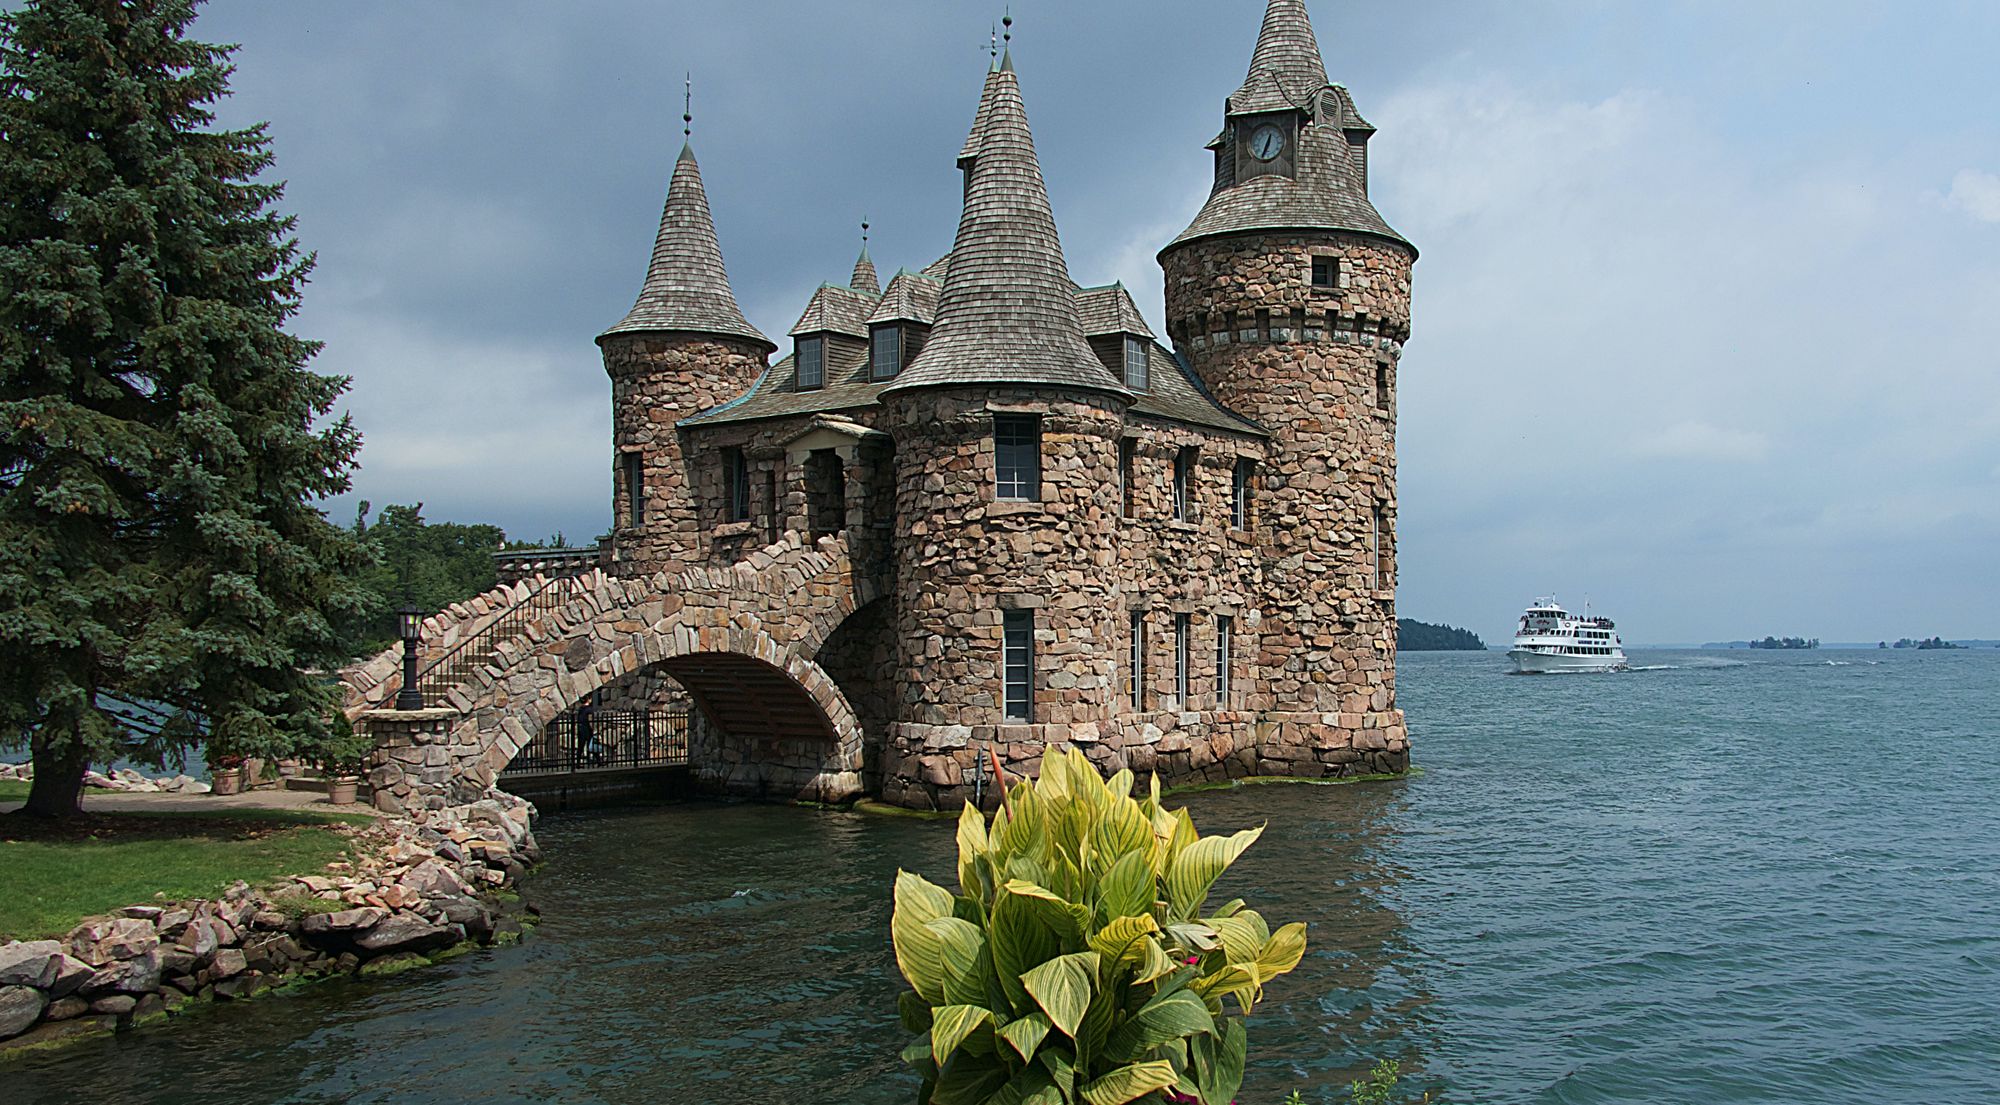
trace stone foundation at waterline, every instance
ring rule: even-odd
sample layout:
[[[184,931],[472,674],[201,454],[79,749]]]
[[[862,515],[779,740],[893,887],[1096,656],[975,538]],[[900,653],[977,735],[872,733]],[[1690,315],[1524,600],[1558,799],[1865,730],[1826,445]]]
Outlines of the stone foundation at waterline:
[[[118,1029],[201,1000],[239,1000],[292,981],[365,971],[385,963],[406,962],[465,943],[489,944],[521,931],[513,906],[494,895],[511,884],[540,855],[529,825],[534,807],[518,799],[497,795],[471,804],[432,812],[423,824],[390,819],[362,827],[328,826],[355,834],[360,859],[259,889],[238,883],[218,899],[141,904],[84,921],[59,940],[14,941],[0,946],[0,1041],[7,1047],[56,1039],[90,1029]]]

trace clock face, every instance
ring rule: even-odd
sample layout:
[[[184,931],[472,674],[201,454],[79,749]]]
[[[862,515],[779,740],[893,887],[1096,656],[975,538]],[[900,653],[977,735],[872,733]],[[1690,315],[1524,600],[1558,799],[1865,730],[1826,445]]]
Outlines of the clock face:
[[[1250,140],[1250,152],[1259,160],[1268,161],[1273,159],[1283,150],[1285,143],[1284,133],[1276,126],[1267,124],[1257,128],[1252,134]]]

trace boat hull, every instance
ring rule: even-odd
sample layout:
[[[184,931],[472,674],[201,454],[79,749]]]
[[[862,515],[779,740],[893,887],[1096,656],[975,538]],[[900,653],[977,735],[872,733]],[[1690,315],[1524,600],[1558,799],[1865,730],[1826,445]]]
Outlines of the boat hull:
[[[1550,654],[1518,648],[1510,650],[1507,654],[1517,674],[1538,674],[1612,672],[1625,670],[1629,665],[1623,654],[1603,655],[1578,655]]]

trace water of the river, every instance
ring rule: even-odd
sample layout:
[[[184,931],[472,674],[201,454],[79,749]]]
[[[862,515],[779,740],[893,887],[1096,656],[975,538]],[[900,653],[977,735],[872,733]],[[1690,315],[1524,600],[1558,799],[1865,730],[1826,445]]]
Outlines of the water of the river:
[[[1270,829],[1220,887],[1278,919],[1310,922],[1310,954],[1253,1018],[1245,1105],[1273,1105],[1295,1087],[1311,1102],[1345,1102],[1345,1081],[1386,1056],[1451,1102],[1968,1103],[2000,1099],[2000,651],[1967,652],[1639,653],[1640,670],[1617,676],[1507,677],[1499,654],[1415,654],[1402,657],[1401,689],[1424,773],[1407,781],[1331,787],[1256,787],[1186,799],[1205,832],[1268,820]],[[330,984],[198,1015],[110,1040],[0,1065],[0,1102],[17,1103],[369,1102],[776,1103],[908,1102],[886,929],[890,881],[898,865],[951,879],[948,824],[716,803],[550,818],[538,830],[552,861],[531,886],[547,918],[529,942],[383,982]]]

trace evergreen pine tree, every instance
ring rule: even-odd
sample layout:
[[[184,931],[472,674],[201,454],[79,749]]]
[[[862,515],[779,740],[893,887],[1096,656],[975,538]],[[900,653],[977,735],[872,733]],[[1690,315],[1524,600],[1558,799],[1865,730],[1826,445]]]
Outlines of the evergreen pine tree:
[[[0,656],[0,742],[29,744],[37,769],[28,810],[52,816],[77,812],[84,769],[136,749],[103,700],[111,695],[165,702],[191,720],[135,751],[155,758],[194,738],[192,718],[205,722],[210,755],[282,755],[324,740],[329,691],[304,669],[336,660],[331,619],[351,616],[361,599],[351,580],[366,558],[351,532],[330,523],[312,502],[346,489],[360,437],[345,417],[320,426],[349,381],[308,370],[318,345],[285,332],[312,262],[292,236],[294,220],[273,210],[283,185],[259,179],[273,161],[265,126],[213,131],[211,105],[227,94],[230,49],[189,40],[195,0],[34,0],[0,17]]]

